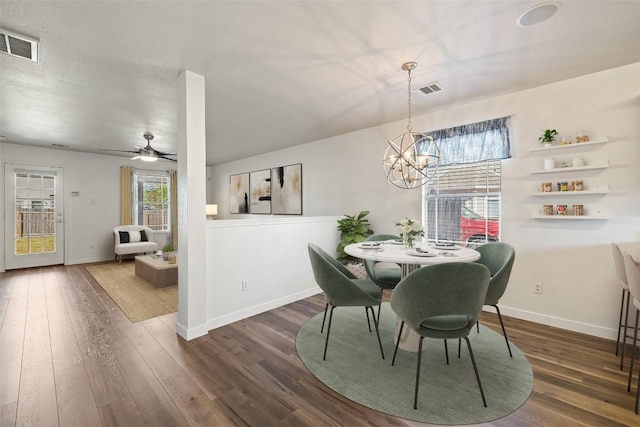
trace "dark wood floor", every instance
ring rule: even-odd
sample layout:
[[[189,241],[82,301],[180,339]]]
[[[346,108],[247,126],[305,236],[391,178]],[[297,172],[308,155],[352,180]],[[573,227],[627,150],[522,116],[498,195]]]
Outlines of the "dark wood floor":
[[[326,388],[307,371],[297,356],[294,343],[297,330],[308,319],[323,309],[324,303],[319,295],[210,332],[207,336],[186,342],[175,334],[177,315],[173,314],[132,324],[81,265],[19,270],[0,274],[0,425],[155,426],[203,425],[208,426],[413,426],[421,424],[387,416],[355,404]],[[534,390],[529,400],[513,414],[489,424],[493,426],[561,426],[578,425],[601,426],[640,426],[640,417],[633,413],[634,394],[626,392],[626,373],[619,371],[614,342],[507,318],[509,337],[527,356],[533,367],[535,378]],[[496,315],[484,313],[481,321],[497,330]]]

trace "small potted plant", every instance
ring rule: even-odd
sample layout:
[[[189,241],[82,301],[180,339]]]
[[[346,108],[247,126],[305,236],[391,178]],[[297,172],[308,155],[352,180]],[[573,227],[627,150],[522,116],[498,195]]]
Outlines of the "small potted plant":
[[[162,249],[162,254],[163,260],[167,261],[169,257],[170,253],[174,251],[173,245],[169,243],[168,243],[164,245]]]
[[[554,137],[558,135],[558,131],[555,129],[546,129],[544,132],[538,139],[545,147],[549,147],[555,139],[556,138]]]
[[[366,210],[361,212],[356,216],[345,215],[345,218],[338,220],[338,230],[341,232],[340,237],[341,241],[337,247],[338,257],[338,261],[347,262],[355,260],[355,258],[347,254],[344,250],[345,246],[353,243],[357,243],[365,241],[367,237],[373,234],[374,232],[370,227],[368,219],[363,218],[370,213]]]

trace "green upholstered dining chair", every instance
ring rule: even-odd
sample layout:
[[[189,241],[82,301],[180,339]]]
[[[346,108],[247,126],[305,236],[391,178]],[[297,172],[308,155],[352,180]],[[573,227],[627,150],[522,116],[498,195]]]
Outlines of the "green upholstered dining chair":
[[[363,306],[367,314],[371,312],[382,357],[384,360],[384,353],[380,338],[377,321],[372,307],[381,303],[381,288],[368,280],[359,279],[334,258],[313,243],[308,243],[308,250],[315,279],[320,288],[324,291],[325,299],[327,306],[331,306],[323,357],[325,361],[331,327],[333,312],[336,307],[343,306]]]
[[[414,409],[417,409],[423,338],[443,339],[465,338],[484,406],[487,406],[479,374],[468,335],[476,323],[482,309],[489,285],[490,273],[488,267],[475,263],[453,262],[423,267],[409,274],[395,288],[391,298],[391,307],[401,320],[400,330],[398,336],[401,336],[405,323],[419,335],[414,402]],[[394,365],[400,340],[397,340],[392,363]]]
[[[492,306],[496,309],[502,330],[507,346],[511,358],[512,354],[501,314],[498,305],[498,303],[505,291],[508,283],[515,258],[515,249],[510,245],[503,242],[493,242],[487,243],[476,248],[481,255],[480,259],[476,262],[486,266],[489,270],[491,274],[490,282],[484,304]]]
[[[364,266],[370,280],[383,290],[393,290],[400,281],[402,272],[401,268],[398,264],[385,262],[379,262],[372,260],[364,259]],[[400,236],[389,234],[375,234],[365,239],[368,241],[377,241],[396,240],[400,239]],[[379,306],[378,315],[378,323],[380,316],[381,306]]]

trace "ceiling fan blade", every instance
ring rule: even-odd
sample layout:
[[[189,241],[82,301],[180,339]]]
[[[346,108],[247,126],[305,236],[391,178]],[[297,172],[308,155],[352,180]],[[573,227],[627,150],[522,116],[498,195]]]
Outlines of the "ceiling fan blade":
[[[175,156],[178,154],[176,153],[171,153],[163,152],[154,149],[155,153],[162,156]]]
[[[132,153],[137,154],[140,152],[137,150],[118,150],[104,149],[100,149],[100,151],[111,152],[117,152]]]
[[[162,155],[157,156],[162,159],[168,160],[170,161],[177,162],[177,160],[172,158],[166,157]]]

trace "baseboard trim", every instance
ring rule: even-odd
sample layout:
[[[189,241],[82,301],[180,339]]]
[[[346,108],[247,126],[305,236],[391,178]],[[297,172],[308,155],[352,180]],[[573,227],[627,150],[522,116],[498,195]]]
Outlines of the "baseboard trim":
[[[562,329],[611,340],[616,340],[617,330],[612,329],[600,326],[553,316],[513,308],[499,305],[501,314],[519,319]],[[494,308],[485,306],[482,310],[496,313]]]
[[[188,329],[185,326],[178,322],[176,326],[176,333],[184,339],[188,341],[205,335],[208,333],[207,325],[203,324],[193,328]]]
[[[230,314],[210,319],[207,322],[207,327],[209,331],[241,320],[294,302],[317,294],[322,292],[319,287],[314,287],[261,304],[243,309]]]

